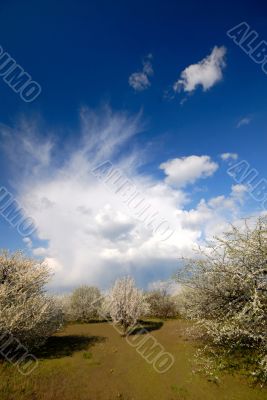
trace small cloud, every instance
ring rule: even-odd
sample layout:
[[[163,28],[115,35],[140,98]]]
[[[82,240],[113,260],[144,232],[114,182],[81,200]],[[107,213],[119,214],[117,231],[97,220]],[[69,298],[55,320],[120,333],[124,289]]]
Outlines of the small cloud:
[[[226,48],[223,46],[219,47],[215,46],[210,54],[202,60],[195,64],[190,65],[182,71],[180,78],[174,83],[173,88],[174,92],[178,92],[182,91],[187,92],[191,92],[195,90],[198,85],[202,86],[203,92],[209,89],[223,78],[222,70],[226,65],[225,60]]]
[[[185,97],[181,99],[180,103],[181,107],[188,99],[189,98]]]
[[[151,53],[147,55],[143,61],[143,72],[147,74],[148,76],[152,76],[154,72],[152,66],[151,61],[153,58],[152,54]]]
[[[47,249],[42,247],[39,247],[34,249],[33,248],[32,253],[36,256],[42,256],[46,255],[48,251]]]
[[[251,122],[251,118],[247,117],[243,118],[237,123],[237,128],[240,128],[242,126],[247,125]]]
[[[248,191],[248,189],[247,185],[241,184],[235,184],[237,185],[232,185],[232,195],[239,196],[243,195],[244,193]]]
[[[151,84],[149,78],[154,73],[151,62],[152,58],[152,54],[148,54],[143,61],[143,70],[139,72],[132,73],[129,78],[129,85],[136,91],[142,91],[147,89]]]
[[[220,156],[223,161],[233,160],[237,160],[238,158],[238,154],[236,153],[232,153],[228,152],[226,153],[222,153]]]
[[[178,187],[183,187],[190,183],[194,183],[197,179],[204,178],[211,176],[217,170],[218,166],[215,162],[213,162],[209,156],[201,156],[191,155],[191,156],[179,158],[172,159],[160,164],[160,169],[164,170],[165,174],[167,175],[165,179],[166,183]]]
[[[23,237],[23,241],[28,248],[31,248],[32,246],[32,241],[29,237],[25,237],[24,239]]]
[[[237,185],[232,185],[231,190],[232,188],[231,194],[232,198],[236,201],[240,203],[243,203],[245,196],[245,195],[248,191],[248,186],[243,184],[235,184]]]
[[[129,84],[134,90],[138,91],[142,91],[146,89],[151,85],[149,80],[146,74],[142,72],[137,72],[139,73],[133,73],[129,78]]]
[[[163,96],[163,100],[170,101],[171,101],[175,98],[175,94],[173,92],[173,88],[171,87],[169,88],[165,90],[164,89]]]

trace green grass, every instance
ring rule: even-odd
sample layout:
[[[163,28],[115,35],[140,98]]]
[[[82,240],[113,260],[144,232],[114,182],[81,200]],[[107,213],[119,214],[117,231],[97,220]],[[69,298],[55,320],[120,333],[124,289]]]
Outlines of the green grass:
[[[86,359],[90,359],[91,361],[92,357],[92,353],[90,352],[84,352],[83,354],[83,358]]]
[[[48,340],[47,344],[35,354],[39,360],[39,367],[29,376],[22,376],[15,367],[5,362],[0,365],[0,400],[111,400],[115,399],[134,400],[259,400],[265,400],[267,396],[267,391],[258,387],[251,387],[246,379],[236,371],[230,374],[226,371],[219,372],[219,383],[215,383],[198,373],[193,373],[194,367],[191,361],[196,350],[196,343],[185,337],[184,333],[187,323],[182,320],[170,320],[163,323],[159,321],[147,321],[145,325],[150,328],[150,332],[167,351],[174,355],[175,362],[171,369],[165,373],[159,374],[127,342],[109,323],[71,324],[65,327],[63,331]]]

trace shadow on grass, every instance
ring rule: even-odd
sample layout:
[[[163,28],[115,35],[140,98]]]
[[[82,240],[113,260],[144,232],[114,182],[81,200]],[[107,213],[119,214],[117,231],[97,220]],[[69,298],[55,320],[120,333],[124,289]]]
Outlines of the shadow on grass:
[[[141,320],[136,327],[131,330],[129,334],[132,335],[145,334],[152,331],[160,329],[163,325],[163,322],[161,321],[143,321]]]
[[[104,323],[110,320],[111,319],[99,319],[100,318],[96,319],[80,320],[78,319],[73,321],[69,320],[65,323],[66,326],[69,325],[86,324],[89,324]]]
[[[67,335],[69,336],[53,336],[49,338],[44,345],[34,351],[34,355],[38,358],[43,359],[48,359],[59,358],[63,357],[70,356],[75,352],[79,351],[86,350],[91,347],[97,343],[105,342],[106,337],[94,336]]]

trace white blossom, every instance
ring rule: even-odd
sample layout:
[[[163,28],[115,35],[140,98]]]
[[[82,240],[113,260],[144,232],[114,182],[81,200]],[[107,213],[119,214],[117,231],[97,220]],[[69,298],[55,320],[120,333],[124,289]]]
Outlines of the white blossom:
[[[206,251],[202,251],[199,258],[187,261],[185,267],[177,273],[176,279],[185,286],[183,294],[183,310],[185,314],[196,321],[216,345],[221,345],[231,349],[244,347],[256,350],[262,359],[261,365],[266,369],[266,365],[267,343],[267,217],[261,217],[252,225],[246,221],[243,228],[232,227],[231,231],[227,233],[221,238],[217,238],[214,245]]]
[[[25,346],[32,347],[39,345],[48,337],[54,333],[61,325],[62,321],[60,308],[58,308],[55,300],[45,292],[45,286],[48,282],[50,277],[50,272],[47,266],[43,263],[39,263],[32,259],[25,257],[20,251],[13,254],[4,251],[0,253],[0,337],[8,332],[12,335]]]
[[[98,288],[91,286],[84,285],[75,289],[71,295],[69,299],[69,308],[70,318],[74,321],[79,321],[86,322],[92,319],[95,319],[99,317],[98,310],[101,306],[102,297],[100,292]]]
[[[106,301],[106,307],[114,323],[121,325],[123,328],[125,334],[130,326],[131,327],[135,325],[140,317],[148,312],[148,305],[146,301],[142,291],[135,287],[134,279],[130,277],[125,277],[116,281],[113,287],[110,291]]]

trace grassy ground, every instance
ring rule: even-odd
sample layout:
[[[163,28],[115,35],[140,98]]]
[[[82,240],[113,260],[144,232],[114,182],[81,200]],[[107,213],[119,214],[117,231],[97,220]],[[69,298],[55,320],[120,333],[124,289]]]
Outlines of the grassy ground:
[[[28,377],[22,376],[16,368],[6,363],[0,364],[0,400],[111,400],[115,399],[134,400],[224,400],[263,400],[267,398],[267,389],[254,388],[250,387],[247,381],[239,375],[221,374],[219,385],[210,381],[198,374],[193,374],[190,360],[195,352],[195,344],[185,338],[183,333],[186,323],[180,320],[174,320],[155,325],[157,330],[152,330],[151,334],[163,345],[166,350],[174,355],[175,363],[167,373],[159,374],[117,332],[112,326],[107,323],[79,324],[69,325],[61,333],[50,339],[46,346],[39,352],[38,357],[40,361],[37,369]]]

